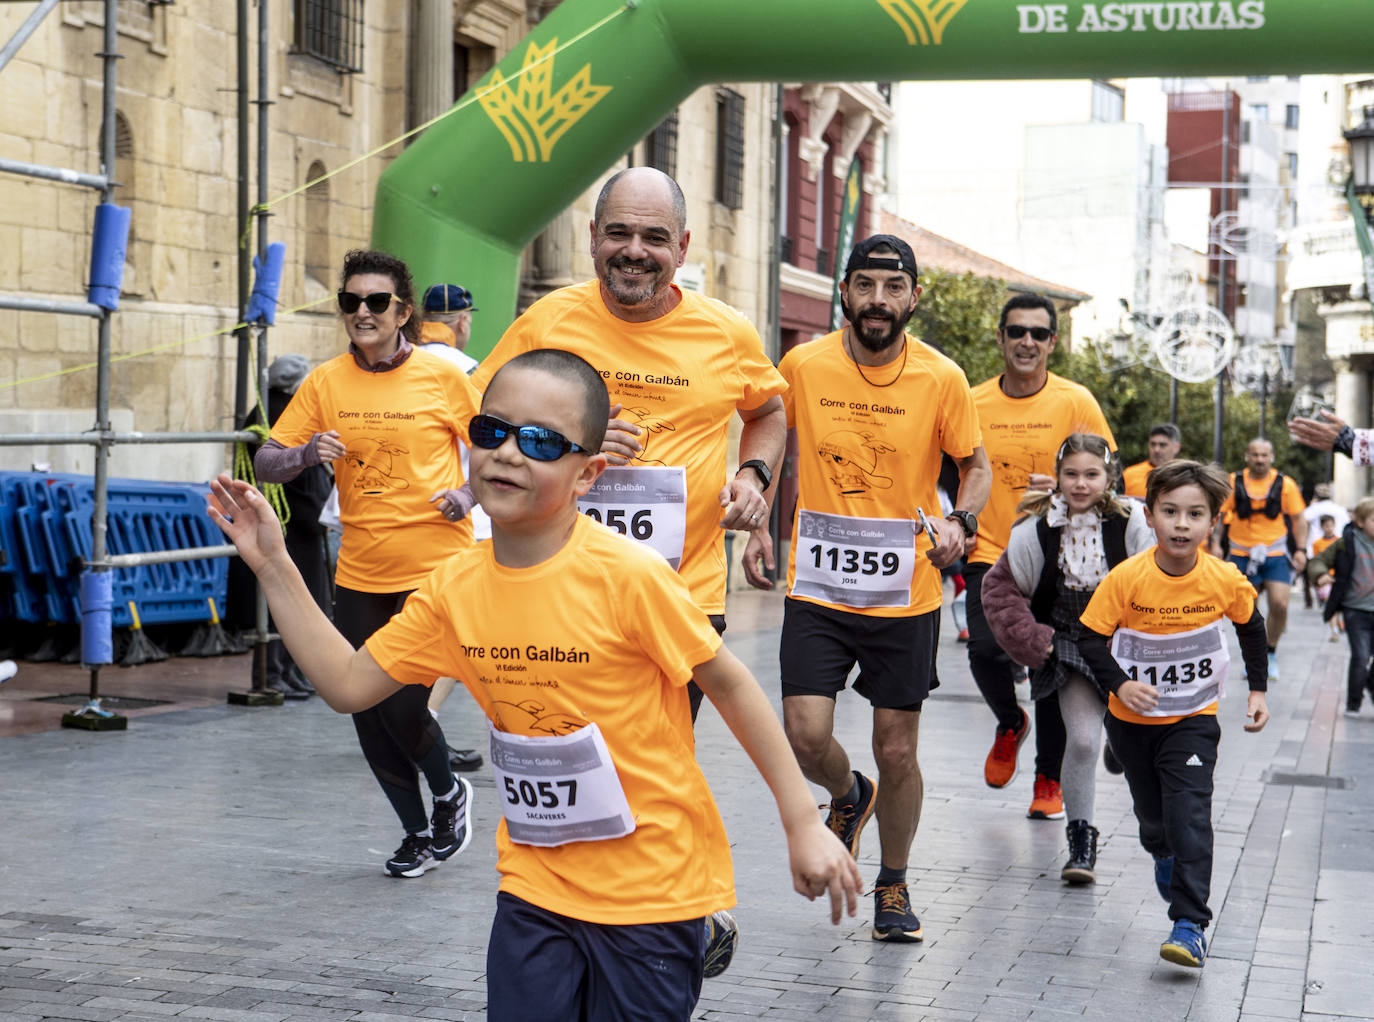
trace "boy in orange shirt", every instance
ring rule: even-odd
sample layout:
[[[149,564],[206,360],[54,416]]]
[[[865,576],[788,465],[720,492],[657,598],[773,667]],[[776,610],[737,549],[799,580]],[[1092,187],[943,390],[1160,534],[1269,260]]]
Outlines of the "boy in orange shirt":
[[[1219,468],[1176,459],[1150,473],[1145,512],[1158,544],[1116,565],[1100,584],[1080,619],[1088,631],[1080,642],[1080,652],[1110,693],[1105,723],[1111,746],[1123,765],[1139,823],[1141,844],[1155,857],[1155,882],[1175,925],[1160,949],[1162,959],[1199,968],[1205,960],[1213,845],[1211,818],[1212,780],[1220,734],[1217,711],[1229,666],[1229,651],[1220,627],[1223,616],[1235,624],[1249,685],[1245,731],[1260,731],[1269,717],[1265,694],[1268,678],[1264,620],[1256,607],[1256,592],[1238,568],[1201,550],[1217,521],[1231,485]]]
[[[577,499],[593,485],[607,462],[598,449],[610,408],[606,388],[593,367],[569,352],[544,348],[515,357],[495,375],[471,426],[473,490],[492,519],[493,538],[453,556],[437,568],[395,617],[355,652],[314,605],[284,550],[279,527],[268,505],[248,485],[219,477],[210,513],[258,576],[283,638],[308,674],[326,679],[320,695],[341,713],[372,704],[406,684],[426,684],[445,673],[461,680],[490,718],[492,764],[505,815],[497,833],[500,888],[488,951],[488,1016],[491,1020],[690,1018],[701,986],[707,917],[735,902],[728,842],[708,786],[696,763],[686,683],[694,679],[711,699],[773,791],[787,835],[794,888],[809,899],[829,892],[834,923],[845,905],[853,917],[862,883],[853,859],[823,824],[772,707],[749,672],[725,647],[666,560],[577,512]]]

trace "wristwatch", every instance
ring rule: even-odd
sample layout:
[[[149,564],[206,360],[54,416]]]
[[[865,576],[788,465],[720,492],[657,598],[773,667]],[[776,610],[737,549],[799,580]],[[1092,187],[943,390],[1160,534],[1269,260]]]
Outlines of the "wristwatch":
[[[978,517],[970,511],[955,509],[945,516],[949,520],[953,520],[959,523],[963,529],[966,537],[974,537],[978,531]]]
[[[772,473],[769,467],[764,461],[757,459],[751,459],[741,464],[736,474],[746,469],[753,469],[763,484],[761,490],[767,490],[771,483],[772,479]]]

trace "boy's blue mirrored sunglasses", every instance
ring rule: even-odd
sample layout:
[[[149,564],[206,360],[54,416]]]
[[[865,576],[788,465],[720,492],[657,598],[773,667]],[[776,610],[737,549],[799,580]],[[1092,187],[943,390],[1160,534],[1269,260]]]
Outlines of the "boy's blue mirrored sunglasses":
[[[596,453],[569,440],[557,431],[537,425],[515,425],[490,415],[481,414],[472,418],[469,427],[469,435],[473,446],[491,450],[499,448],[509,435],[514,435],[519,449],[525,456],[538,461],[555,461],[569,452]]]

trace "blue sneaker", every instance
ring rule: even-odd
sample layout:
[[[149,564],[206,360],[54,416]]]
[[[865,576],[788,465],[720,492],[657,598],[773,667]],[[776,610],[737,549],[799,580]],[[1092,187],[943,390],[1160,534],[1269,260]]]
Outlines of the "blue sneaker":
[[[1183,966],[1198,968],[1203,966],[1206,955],[1206,942],[1201,927],[1189,920],[1178,920],[1174,924],[1169,938],[1160,947],[1160,957],[1165,960]]]
[[[1171,884],[1173,864],[1173,856],[1154,857],[1154,876],[1157,889],[1162,899],[1166,902],[1171,902]]]
[[[1268,681],[1275,681],[1279,680],[1280,673],[1276,653],[1269,651],[1267,659]]]

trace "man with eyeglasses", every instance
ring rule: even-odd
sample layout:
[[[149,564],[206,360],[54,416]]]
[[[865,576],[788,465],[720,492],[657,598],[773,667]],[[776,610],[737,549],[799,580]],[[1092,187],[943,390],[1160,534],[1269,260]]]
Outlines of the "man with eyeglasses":
[[[1030,716],[1018,705],[1015,686],[1021,671],[994,640],[980,602],[983,577],[1005,549],[1020,499],[1027,490],[1053,490],[1055,455],[1069,433],[1094,433],[1105,438],[1114,451],[1116,444],[1098,403],[1086,388],[1048,371],[1048,361],[1057,341],[1057,311],[1052,301],[1041,295],[1017,294],[1004,303],[996,338],[1004,360],[1004,372],[972,388],[984,444],[992,469],[991,491],[965,571],[969,664],[974,680],[997,720],[995,740],[985,762],[985,782],[992,788],[1006,787],[1016,775],[1018,752],[1031,730]],[[1036,701],[1036,773],[1028,818],[1061,819],[1065,815],[1059,778],[1065,743],[1065,731],[1056,696]]]
[[[579,505],[584,512],[662,554],[678,571],[719,632],[724,630],[726,568],[724,530],[767,530],[772,482],[786,440],[786,422],[780,396],[786,385],[766,355],[755,327],[724,303],[675,285],[675,270],[684,263],[690,239],[683,194],[674,179],[652,168],[636,167],[613,174],[599,193],[590,227],[590,248],[597,279],[553,291],[517,318],[472,377],[483,390],[496,371],[518,353],[537,348],[561,348],[580,355],[599,370],[609,390],[613,408],[602,448],[612,466]],[[736,413],[742,421],[736,474],[727,474],[728,429]],[[701,701],[700,690],[690,687],[694,717]]]

